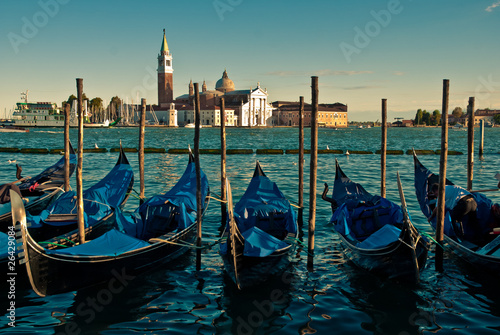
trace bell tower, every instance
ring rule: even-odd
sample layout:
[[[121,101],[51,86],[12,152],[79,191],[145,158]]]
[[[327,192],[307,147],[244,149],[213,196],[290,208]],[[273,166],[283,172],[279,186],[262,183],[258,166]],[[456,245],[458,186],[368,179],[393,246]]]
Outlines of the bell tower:
[[[158,58],[158,103],[159,107],[169,107],[169,104],[173,102],[173,75],[172,56],[169,51],[165,33],[165,29],[163,29],[163,39],[162,44]]]

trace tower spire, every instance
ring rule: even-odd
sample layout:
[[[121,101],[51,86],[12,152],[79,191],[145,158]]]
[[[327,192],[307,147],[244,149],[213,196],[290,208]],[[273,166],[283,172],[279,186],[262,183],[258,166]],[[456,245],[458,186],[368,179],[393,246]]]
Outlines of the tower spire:
[[[165,29],[163,29],[163,39],[161,48],[160,53],[160,55],[166,54],[170,53],[169,52],[168,46],[166,38]]]

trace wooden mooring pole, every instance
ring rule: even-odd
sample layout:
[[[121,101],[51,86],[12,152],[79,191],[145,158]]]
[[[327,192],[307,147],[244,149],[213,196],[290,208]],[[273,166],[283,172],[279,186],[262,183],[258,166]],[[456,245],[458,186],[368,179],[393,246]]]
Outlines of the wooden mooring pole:
[[[299,154],[298,161],[299,159],[298,166],[299,181],[298,190],[298,207],[299,205],[298,214],[298,223],[299,227],[303,227],[303,215],[304,203],[303,199],[304,183],[304,126],[303,122],[304,112],[304,97],[300,95],[299,100]]]
[[[69,152],[70,140],[69,134],[70,124],[70,106],[67,102],[64,107],[65,120],[64,127],[64,151],[65,165],[64,176],[64,191],[67,192],[70,190],[70,156]]]
[[[317,123],[318,105],[318,76],[312,76],[312,101],[311,124],[311,141],[310,164],[310,190],[309,213],[308,245],[308,269],[311,270],[313,266],[315,229],[316,209],[316,199],[317,177],[317,166],[318,144],[318,127]]]
[[[381,197],[386,197],[386,166],[387,144],[387,99],[382,99],[382,122],[381,129],[382,133],[381,146]]]
[[[194,83],[195,97],[195,126],[194,149],[195,164],[196,176],[196,188],[197,210],[197,242],[196,244],[198,248],[197,252],[196,265],[197,270],[201,270],[201,249],[200,249],[202,242],[202,210],[201,187],[201,174],[199,156],[200,125],[201,125],[200,109],[199,92],[199,87],[198,83]]]
[[[85,242],[84,210],[83,201],[83,185],[82,178],[83,156],[83,103],[82,99],[83,95],[83,78],[76,78],[77,86],[78,112],[78,155],[76,183],[77,189],[77,218],[80,244],[84,244]]]
[[[444,78],[443,83],[442,112],[442,122],[441,149],[440,159],[439,186],[437,206],[436,237],[438,244],[436,247],[435,264],[436,271],[442,272],[444,271],[443,264],[444,251],[442,247],[444,238],[445,199],[446,173],[447,164],[448,146],[448,112],[449,90],[449,80]]]
[[[473,178],[474,156],[474,111],[475,97],[469,97],[468,110],[468,150],[467,173],[467,189],[470,191],[473,187]]]
[[[482,157],[484,152],[484,121],[482,118],[480,121],[480,139],[479,152],[479,156]]]
[[[220,105],[220,109],[221,131],[220,135],[221,137],[221,201],[222,199],[221,206],[221,226],[225,226],[227,219],[227,203],[224,201],[227,201],[226,186],[226,137],[225,120],[226,116],[225,109],[225,102],[224,98],[221,98]]]
[[[140,195],[139,193],[140,200],[140,204],[143,204],[145,199],[145,187],[144,164],[144,152],[145,130],[146,104],[146,99],[142,98],[141,101],[141,113],[140,117],[139,138],[139,145],[138,156],[139,162],[140,184]]]

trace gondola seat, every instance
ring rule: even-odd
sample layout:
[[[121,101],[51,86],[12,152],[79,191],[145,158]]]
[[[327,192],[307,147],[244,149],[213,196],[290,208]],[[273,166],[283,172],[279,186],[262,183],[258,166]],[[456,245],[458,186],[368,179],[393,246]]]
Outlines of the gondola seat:
[[[350,227],[351,232],[353,233],[358,241],[363,241],[373,233],[383,227],[388,220],[383,216],[387,216],[391,214],[391,208],[379,205],[372,208],[361,207],[354,209],[350,218],[351,222]]]

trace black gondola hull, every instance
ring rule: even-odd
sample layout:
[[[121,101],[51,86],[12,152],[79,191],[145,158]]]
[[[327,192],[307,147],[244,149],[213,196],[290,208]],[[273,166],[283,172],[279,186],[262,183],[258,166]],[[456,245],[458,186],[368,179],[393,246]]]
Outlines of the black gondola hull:
[[[295,248],[292,244],[291,246],[283,250],[274,253],[266,257],[253,257],[243,256],[239,259],[237,264],[238,270],[238,279],[235,275],[234,263],[230,255],[224,254],[221,255],[224,263],[225,270],[234,283],[239,282],[240,289],[244,289],[249,287],[253,287],[268,281],[270,278],[278,276],[291,264],[292,258]]]
[[[346,257],[348,259],[358,266],[376,275],[396,281],[411,283],[417,283],[419,280],[420,272],[425,266],[427,258],[428,247],[428,243],[421,238],[415,244],[411,239],[399,240],[383,248],[377,249],[361,249],[354,246],[340,234],[341,246]]]
[[[116,256],[75,256],[48,254],[46,249],[40,247],[27,233],[23,233],[23,245],[25,253],[24,260],[28,271],[28,275],[33,288],[37,294],[44,296],[72,291],[98,284],[107,283],[111,285],[118,280],[126,286],[125,280],[131,280],[136,276],[151,268],[171,261],[188,251],[189,247],[176,243],[194,243],[196,236],[196,224],[193,224],[183,231],[169,238],[165,238],[169,242],[155,242],[149,246]]]

